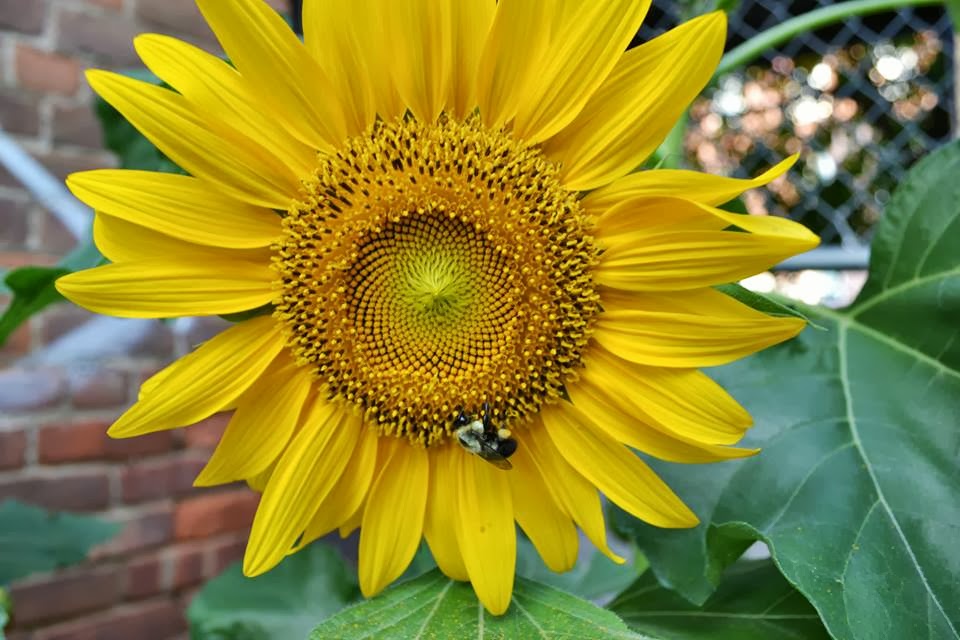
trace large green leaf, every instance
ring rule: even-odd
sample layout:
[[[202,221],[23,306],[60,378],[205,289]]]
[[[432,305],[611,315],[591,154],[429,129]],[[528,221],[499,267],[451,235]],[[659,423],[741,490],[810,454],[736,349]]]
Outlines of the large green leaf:
[[[10,500],[0,503],[0,585],[6,585],[18,578],[37,572],[48,571],[62,566],[79,563],[85,559],[90,548],[109,539],[119,530],[119,524],[101,520],[95,517],[65,513],[52,513],[40,508]]]
[[[725,572],[721,585],[702,607],[695,606],[677,594],[662,587],[649,571],[612,602],[610,608],[624,619],[630,627],[637,631],[673,640],[821,640],[829,637],[813,607],[784,578],[769,560],[740,562]]]
[[[549,639],[589,638],[593,640],[622,639],[642,639],[613,614],[559,590],[517,577],[510,608],[505,615],[498,617],[490,616],[482,607],[469,584],[455,582],[434,570],[422,576],[389,589],[378,597],[346,609],[318,626],[310,636],[311,640],[335,638],[339,640],[429,638],[474,638],[478,640],[511,638],[532,638]]]
[[[633,582],[646,568],[646,560],[640,556],[634,563],[618,565],[591,546],[588,553],[581,553],[574,568],[564,573],[555,573],[547,567],[531,542],[524,537],[518,537],[516,573],[530,580],[562,590],[579,597],[601,604],[607,602]]]
[[[308,548],[286,558],[277,568],[256,578],[247,578],[242,575],[240,563],[236,563],[206,585],[187,609],[193,638],[249,640],[283,640],[305,638],[317,624],[359,596],[355,575],[335,548],[322,544],[312,544]]]
[[[656,531],[618,512],[615,524],[642,546],[659,578],[697,603],[710,595],[720,570],[754,538],[765,539],[781,572],[815,605],[831,633],[837,638],[960,638],[960,558],[955,549],[960,530],[960,475],[957,471],[957,453],[960,449],[960,184],[960,143],[953,143],[918,164],[892,199],[874,242],[869,282],[854,307],[841,313],[819,308],[807,310],[827,331],[806,330],[796,341],[717,371],[716,376],[754,415],[757,425],[746,442],[765,448],[759,456],[742,462],[705,467],[657,464],[657,468],[708,524],[686,531]]]
[[[581,553],[574,568],[564,573],[555,573],[547,567],[531,542],[524,535],[518,535],[517,546],[516,574],[532,581],[553,587],[602,605],[631,584],[647,567],[645,559],[641,557],[632,563],[618,565],[604,556],[591,546],[587,553]],[[416,578],[437,566],[427,546],[424,542],[399,581]]]

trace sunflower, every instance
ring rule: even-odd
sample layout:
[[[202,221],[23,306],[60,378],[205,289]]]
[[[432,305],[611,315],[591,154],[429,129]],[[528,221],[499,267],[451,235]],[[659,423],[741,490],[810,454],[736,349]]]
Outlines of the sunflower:
[[[522,0],[435,2],[420,0],[306,0],[303,41],[261,0],[197,0],[231,63],[171,37],[144,34],[134,41],[140,57],[172,90],[104,71],[89,71],[90,85],[189,175],[109,169],[73,174],[67,185],[95,210],[94,241],[111,264],[61,278],[56,286],[69,299],[96,312],[129,318],[241,314],[244,319],[143,383],[139,400],[111,426],[110,436],[127,437],[193,424],[219,411],[234,409],[228,428],[195,484],[204,486],[243,480],[262,493],[244,560],[244,573],[257,576],[321,535],[360,529],[359,574],[363,594],[371,597],[403,573],[424,537],[444,574],[470,583],[489,612],[501,614],[510,606],[518,523],[551,570],[567,571],[577,559],[578,528],[609,558],[600,493],[633,515],[658,527],[692,527],[698,519],[632,450],[686,464],[749,456],[755,451],[732,448],[752,422],[747,412],[696,367],[720,365],[796,335],[803,321],[765,316],[712,288],[755,273],[818,243],[814,234],[785,219],[729,213],[716,206],[783,174],[794,158],[749,181],[676,170],[636,171],[714,72],[726,37],[724,13],[710,13],[625,52],[649,7],[649,0],[561,3]]]

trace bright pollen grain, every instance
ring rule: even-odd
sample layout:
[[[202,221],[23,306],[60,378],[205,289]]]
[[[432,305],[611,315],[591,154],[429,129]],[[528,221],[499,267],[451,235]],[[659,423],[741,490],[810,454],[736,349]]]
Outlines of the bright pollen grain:
[[[450,435],[458,407],[476,415],[487,401],[498,424],[509,427],[561,396],[565,384],[573,379],[600,305],[590,272],[599,255],[575,195],[560,186],[556,169],[536,150],[502,132],[485,130],[473,119],[461,123],[445,117],[428,126],[409,118],[374,126],[370,133],[353,139],[334,155],[321,155],[316,173],[304,183],[304,196],[291,206],[284,220],[285,237],[275,248],[282,299],[274,314],[285,325],[287,340],[301,363],[311,366],[325,391],[355,404],[386,433],[432,445]]]

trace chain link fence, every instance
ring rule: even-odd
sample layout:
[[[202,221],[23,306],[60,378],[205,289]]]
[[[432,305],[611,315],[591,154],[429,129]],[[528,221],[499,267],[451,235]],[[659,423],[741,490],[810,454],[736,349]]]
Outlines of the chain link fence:
[[[766,189],[749,194],[744,204],[749,212],[791,216],[820,234],[824,245],[855,249],[865,248],[891,194],[913,162],[951,138],[953,83],[953,46],[951,22],[942,6],[905,9],[856,18],[807,33],[766,54],[743,69],[723,77],[693,105],[682,163],[692,168],[741,177],[753,176],[791,153],[801,152],[801,160],[791,173]],[[809,11],[834,4],[831,0],[795,0],[789,1],[743,0],[730,15],[728,50],[764,30]],[[637,40],[645,41],[703,10],[696,0],[685,2],[655,2]]]

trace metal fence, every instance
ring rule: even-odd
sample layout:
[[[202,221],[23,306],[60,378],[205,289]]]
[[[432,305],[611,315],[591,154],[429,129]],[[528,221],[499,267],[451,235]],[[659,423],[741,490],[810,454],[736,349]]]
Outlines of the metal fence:
[[[754,175],[786,156],[801,150],[803,158],[789,175],[766,191],[750,194],[744,204],[749,211],[786,215],[799,220],[820,234],[825,244],[854,249],[865,247],[893,189],[915,161],[950,138],[953,88],[953,46],[951,22],[941,5],[864,16],[804,34],[750,64],[748,68],[728,75],[693,105],[683,162],[693,168],[743,177]],[[816,8],[833,4],[832,0],[743,0],[730,16],[728,50],[761,31]],[[637,40],[647,40],[698,12],[698,0],[683,2],[655,2]]]

